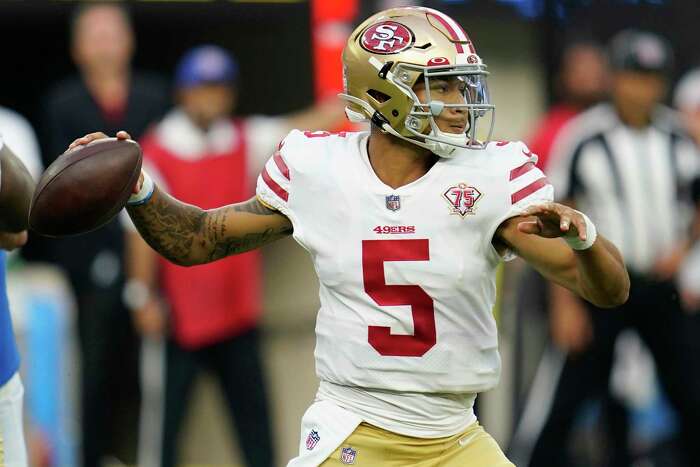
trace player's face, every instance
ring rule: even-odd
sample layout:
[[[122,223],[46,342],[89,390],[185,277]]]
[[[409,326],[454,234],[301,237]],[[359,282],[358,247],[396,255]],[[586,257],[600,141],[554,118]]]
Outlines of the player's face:
[[[235,98],[235,93],[229,84],[206,84],[179,90],[178,94],[180,105],[187,115],[199,126],[206,129],[214,122],[219,119],[227,117],[233,110]]]
[[[413,88],[416,95],[421,103],[428,103],[429,100],[436,101],[441,101],[447,104],[468,104],[467,94],[469,90],[464,78],[457,76],[447,76],[445,77],[434,77],[429,79],[429,94],[424,80],[420,78]],[[457,134],[466,132],[468,120],[468,113],[464,107],[445,107],[440,114],[434,117],[436,123],[441,131],[448,133],[453,133]]]
[[[108,70],[112,69],[119,70],[128,66],[131,58],[133,47],[133,36],[129,26],[121,11],[114,6],[102,5],[90,9],[79,19],[74,33],[73,46],[73,58],[79,66],[95,70]]]

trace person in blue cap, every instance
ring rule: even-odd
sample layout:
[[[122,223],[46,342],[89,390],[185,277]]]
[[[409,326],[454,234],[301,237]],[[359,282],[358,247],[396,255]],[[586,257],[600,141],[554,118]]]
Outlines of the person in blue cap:
[[[197,374],[203,369],[212,370],[220,383],[231,419],[234,423],[248,466],[272,466],[274,461],[265,385],[259,353],[259,319],[262,311],[261,290],[261,255],[256,251],[197,268],[185,268],[166,261],[157,255],[135,231],[128,237],[127,280],[124,297],[138,328],[146,338],[146,348],[156,337],[165,336],[166,361],[160,466],[169,467],[177,464],[177,440]],[[174,81],[177,106],[141,140],[146,166],[171,194],[190,203],[211,208],[248,199],[254,195],[256,178],[279,141],[293,128],[314,128],[331,129],[344,121],[341,104],[322,104],[294,114],[279,117],[255,116],[240,118],[232,116],[236,106],[239,67],[232,55],[217,45],[204,45],[188,50],[177,65]],[[154,399],[155,404],[143,404],[146,411],[163,398],[151,388],[144,387],[145,400]]]
[[[5,273],[5,251],[0,251],[0,464],[15,467],[26,467],[28,463],[23,433],[22,412],[23,388],[18,371],[20,362],[13,332],[6,290]],[[27,240],[27,223],[29,207],[35,184],[33,179],[23,164],[5,144],[0,133],[0,250],[13,250],[25,244]]]

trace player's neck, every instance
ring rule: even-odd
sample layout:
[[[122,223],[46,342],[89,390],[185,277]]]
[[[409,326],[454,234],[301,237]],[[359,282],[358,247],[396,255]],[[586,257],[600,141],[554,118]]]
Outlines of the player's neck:
[[[375,173],[382,182],[395,189],[408,184],[422,177],[439,158],[427,150],[408,142],[402,141],[395,137],[373,128],[368,144],[368,152],[371,165]]]

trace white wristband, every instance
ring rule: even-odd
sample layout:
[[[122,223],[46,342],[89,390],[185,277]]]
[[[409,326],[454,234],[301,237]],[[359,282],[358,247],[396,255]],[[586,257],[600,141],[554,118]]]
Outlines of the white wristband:
[[[595,226],[591,220],[583,213],[579,212],[582,216],[585,222],[586,228],[586,240],[582,240],[577,236],[564,236],[563,238],[572,249],[577,250],[585,250],[590,248],[594,243],[597,237],[597,231]]]
[[[155,189],[155,185],[153,181],[146,171],[142,169],[142,173],[144,178],[141,188],[138,193],[132,194],[127,202],[127,206],[135,206],[143,204],[149,201]]]

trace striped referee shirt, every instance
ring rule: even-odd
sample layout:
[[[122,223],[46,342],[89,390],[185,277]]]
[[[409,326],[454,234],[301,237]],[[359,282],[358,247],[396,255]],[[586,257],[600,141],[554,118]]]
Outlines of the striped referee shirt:
[[[700,155],[691,140],[686,137],[673,111],[660,106],[653,115],[651,124],[643,129],[630,128],[621,122],[612,104],[602,103],[583,113],[568,123],[554,142],[548,173],[559,200],[570,200],[593,220],[599,231],[618,246],[631,270],[641,274],[649,272],[656,260],[669,253],[681,241],[687,238],[694,211],[691,186],[700,171]]]

